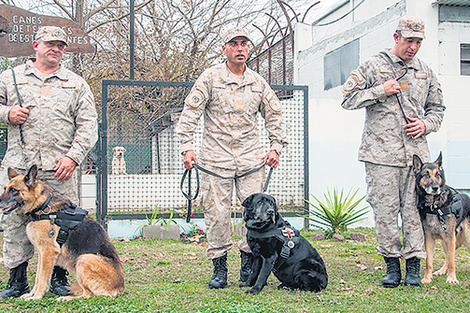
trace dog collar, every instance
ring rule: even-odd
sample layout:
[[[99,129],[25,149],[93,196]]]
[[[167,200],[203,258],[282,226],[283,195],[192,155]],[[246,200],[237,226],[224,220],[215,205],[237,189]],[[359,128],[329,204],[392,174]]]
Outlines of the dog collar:
[[[36,213],[43,211],[48,207],[50,202],[51,202],[53,195],[52,191],[48,196],[45,202],[44,202],[38,207],[34,209],[30,212],[26,213],[26,215],[29,215],[33,217],[33,218],[38,215]],[[44,212],[45,214],[50,213],[48,212]]]

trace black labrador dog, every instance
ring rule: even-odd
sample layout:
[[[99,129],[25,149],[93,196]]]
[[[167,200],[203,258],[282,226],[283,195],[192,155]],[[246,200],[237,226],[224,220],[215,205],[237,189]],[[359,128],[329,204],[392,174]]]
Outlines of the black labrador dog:
[[[257,294],[263,289],[271,272],[282,282],[277,288],[295,289],[308,291],[319,292],[327,287],[328,279],[326,268],[322,259],[318,253],[305,238],[300,235],[299,231],[291,227],[289,223],[282,218],[278,211],[275,200],[272,196],[260,193],[249,196],[243,203],[244,211],[243,216],[247,229],[247,240],[253,255],[252,273],[246,282],[239,286],[244,287],[253,287],[245,293]]]

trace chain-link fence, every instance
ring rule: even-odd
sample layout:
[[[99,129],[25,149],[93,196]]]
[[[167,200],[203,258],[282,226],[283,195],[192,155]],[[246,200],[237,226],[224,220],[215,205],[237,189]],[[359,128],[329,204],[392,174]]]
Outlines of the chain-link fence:
[[[179,139],[175,134],[175,126],[180,114],[184,100],[190,90],[192,83],[141,82],[123,81],[103,81],[102,113],[102,121],[100,129],[100,142],[97,156],[98,180],[98,205],[102,214],[135,213],[143,213],[153,211],[157,206],[161,211],[170,210],[185,209],[186,201],[180,189],[180,181],[184,171]],[[305,133],[306,134],[307,87],[283,86],[273,86],[280,96],[290,144],[282,153],[280,166],[274,171],[268,190],[277,200],[278,204],[284,208],[296,210],[303,206],[307,188],[306,147]],[[263,148],[268,152],[269,144],[263,118],[259,117],[259,131]],[[195,136],[195,151],[199,152],[202,139],[203,118],[202,117]],[[192,203],[197,211],[198,199]],[[122,158],[118,153],[125,150]]]

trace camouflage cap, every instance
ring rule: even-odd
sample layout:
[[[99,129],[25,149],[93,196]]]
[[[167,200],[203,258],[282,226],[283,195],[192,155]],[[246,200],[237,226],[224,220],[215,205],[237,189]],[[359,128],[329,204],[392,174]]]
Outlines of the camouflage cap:
[[[249,41],[251,41],[247,33],[244,29],[239,27],[234,27],[236,28],[232,28],[226,31],[223,36],[224,44],[227,43],[233,39],[237,37],[244,37]]]
[[[38,29],[38,30],[35,37],[35,40],[49,41],[61,41],[65,43],[67,46],[67,36],[65,32],[62,28],[55,26],[43,26]]]
[[[408,38],[414,37],[424,39],[425,37],[424,30],[425,26],[423,21],[419,18],[418,17],[406,16],[407,17],[402,17],[399,21],[397,29],[398,33],[399,31],[403,37]]]

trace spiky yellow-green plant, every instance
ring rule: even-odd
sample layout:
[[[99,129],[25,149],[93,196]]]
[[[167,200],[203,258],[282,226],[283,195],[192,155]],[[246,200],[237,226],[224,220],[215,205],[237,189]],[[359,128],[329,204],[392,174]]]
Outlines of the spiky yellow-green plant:
[[[336,233],[341,233],[347,230],[347,227],[352,224],[356,223],[365,219],[364,217],[368,212],[368,206],[358,209],[357,207],[365,197],[365,195],[356,201],[355,198],[359,189],[358,189],[352,194],[350,189],[346,196],[343,191],[338,192],[337,188],[334,188],[332,193],[329,189],[324,195],[325,201],[320,200],[312,194],[310,195],[315,199],[316,203],[313,203],[308,200],[303,200],[310,205],[310,209],[305,209],[306,213],[304,216],[311,221],[317,226],[325,230],[328,237],[332,236]]]

